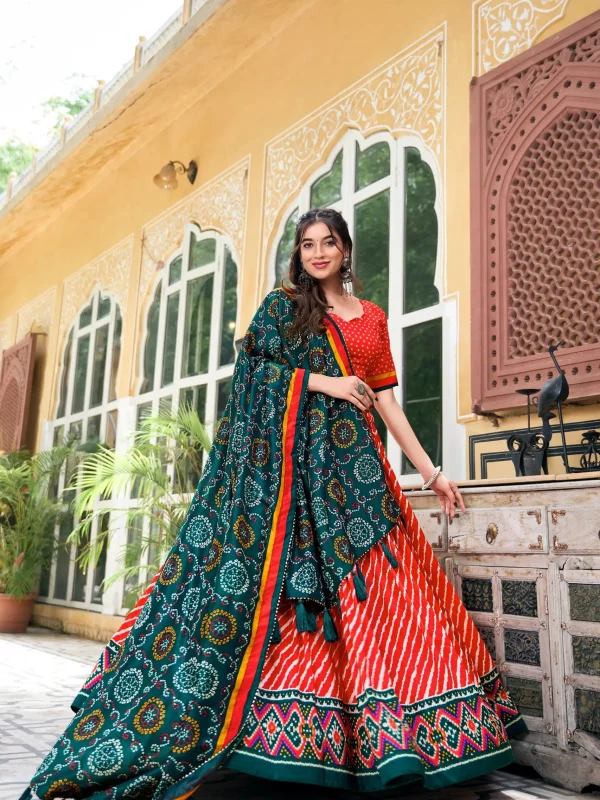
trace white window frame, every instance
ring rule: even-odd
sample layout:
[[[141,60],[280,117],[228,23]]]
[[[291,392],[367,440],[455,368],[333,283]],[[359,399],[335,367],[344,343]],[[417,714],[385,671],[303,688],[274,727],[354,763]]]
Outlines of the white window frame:
[[[55,415],[59,409],[64,368],[70,336],[72,332],[70,363],[65,414],[46,423],[43,436],[43,449],[50,449],[55,442],[55,432],[62,427],[63,431],[59,444],[63,441],[73,424],[81,424],[81,442],[87,442],[89,420],[100,415],[99,441],[105,442],[110,418],[117,420],[117,439],[120,429],[119,399],[109,400],[110,382],[114,352],[114,336],[118,303],[115,296],[96,285],[88,298],[79,308],[74,320],[67,332],[61,361],[60,376],[56,394]],[[77,548],[73,543],[70,547],[68,572],[65,599],[55,598],[57,562],[56,556],[50,570],[48,596],[39,596],[44,603],[88,610],[103,611],[104,598],[100,603],[92,602],[94,569],[89,569],[85,578],[85,600],[70,600],[73,591],[76,570],[75,559]],[[107,350],[102,401],[100,405],[90,408],[90,402],[96,335],[98,330],[108,325]],[[89,333],[90,338],[84,406],[81,412],[72,412],[78,340]],[[109,316],[100,320],[96,318],[101,296],[111,299],[111,311]],[[79,328],[80,314],[92,304],[92,323],[84,328]],[[96,537],[99,521],[96,517],[91,526],[90,537],[93,543]],[[59,477],[59,493],[65,488],[65,470]],[[97,501],[97,508],[111,508],[112,501]],[[121,315],[121,355],[124,341],[124,320]],[[115,389],[117,389],[122,362],[121,357],[115,379]],[[105,574],[108,574],[108,554]],[[56,538],[60,534],[57,527]]]
[[[290,216],[297,207],[300,215],[310,209],[311,188],[317,179],[330,172],[336,158],[343,149],[342,198],[329,207],[342,213],[354,238],[355,220],[355,209],[358,204],[385,190],[390,190],[390,230],[388,319],[391,348],[400,384],[393,390],[400,405],[403,405],[403,336],[405,328],[434,319],[442,319],[442,447],[444,472],[455,479],[464,479],[466,475],[464,427],[457,422],[457,358],[458,300],[456,296],[444,297],[445,230],[442,201],[442,182],[436,160],[424,147],[417,136],[404,135],[396,139],[386,132],[376,133],[365,138],[357,131],[348,131],[332,151],[326,163],[313,173],[287,207],[278,227],[270,252],[268,267],[269,287],[275,286],[277,249]],[[435,305],[404,314],[402,308],[404,289],[404,225],[397,222],[403,220],[405,204],[405,151],[408,147],[417,149],[422,159],[431,168],[436,186],[435,210],[438,220],[438,240],[434,284],[441,298]],[[386,142],[390,148],[390,175],[360,190],[355,190],[356,158],[356,143],[362,151],[380,142]],[[388,457],[401,484],[408,488],[422,485],[421,475],[401,473],[401,448],[389,434],[387,448]]]
[[[172,253],[161,272],[153,283],[145,309],[143,335],[138,355],[138,374],[137,391],[134,399],[133,430],[136,426],[139,407],[150,402],[153,415],[157,414],[161,403],[166,398],[170,398],[172,410],[178,408],[180,391],[206,385],[206,427],[209,438],[213,439],[218,396],[217,389],[219,382],[233,375],[235,357],[231,364],[218,366],[221,343],[221,321],[222,317],[225,270],[225,247],[229,250],[237,268],[237,292],[236,325],[240,317],[241,291],[241,274],[240,261],[229,238],[213,230],[202,231],[196,224],[187,222],[181,247]],[[207,373],[183,378],[182,372],[187,294],[187,286],[190,281],[214,273],[213,296],[211,314],[211,333]],[[165,387],[161,387],[168,296],[176,292],[180,292],[173,381]],[[158,285],[162,280],[154,380],[154,389],[140,394],[144,381],[145,351],[149,330],[149,310],[154,300]],[[192,233],[198,241],[212,239],[216,240],[216,259],[212,263],[190,270],[189,265],[190,247]],[[172,284],[168,283],[171,264],[182,257],[181,278]],[[135,507],[135,498],[123,498],[119,503],[124,507]],[[148,565],[149,552],[147,548],[142,554],[140,564],[142,568]],[[144,520],[142,536],[148,535],[148,521]],[[167,466],[169,477],[173,478],[173,464]],[[126,542],[126,533],[123,529],[122,544]],[[193,493],[183,496],[191,501]]]

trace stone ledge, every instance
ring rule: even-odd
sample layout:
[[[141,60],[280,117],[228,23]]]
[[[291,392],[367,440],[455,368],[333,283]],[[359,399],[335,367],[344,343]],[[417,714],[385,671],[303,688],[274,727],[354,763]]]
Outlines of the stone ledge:
[[[42,603],[35,603],[31,624],[37,626],[68,634],[79,636],[88,639],[105,643],[109,641],[112,636],[123,622],[123,617],[119,616],[106,615],[95,612]]]

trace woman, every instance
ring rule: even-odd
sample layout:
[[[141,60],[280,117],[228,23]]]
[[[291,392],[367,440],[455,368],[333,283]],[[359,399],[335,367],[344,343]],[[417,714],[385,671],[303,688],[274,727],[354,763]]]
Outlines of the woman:
[[[393,395],[396,379],[384,311],[350,293],[352,242],[341,214],[324,209],[307,212],[298,222],[287,287],[269,293],[254,316],[237,359],[230,397],[187,517],[162,569],[107,647],[91,677],[74,702],[75,718],[43,763],[23,798],[137,798],[180,800],[191,796],[210,771],[223,765],[265,777],[370,791],[417,781],[436,789],[505,765],[513,759],[507,735],[524,731],[524,724],[503,687],[478,632],[440,568],[392,472],[372,417],[374,407],[450,517],[465,506],[456,485],[445,477],[424,452]]]

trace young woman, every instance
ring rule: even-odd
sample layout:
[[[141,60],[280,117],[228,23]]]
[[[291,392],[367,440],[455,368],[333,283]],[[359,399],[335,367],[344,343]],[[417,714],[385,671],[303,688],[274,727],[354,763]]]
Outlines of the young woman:
[[[372,302],[358,299],[345,289],[352,280],[352,240],[340,213],[318,208],[299,218],[286,287],[269,292],[253,318],[236,362],[231,394],[186,520],[162,568],[106,649],[74,703],[75,717],[41,766],[22,798],[134,798],[180,800],[191,796],[209,772],[223,765],[264,777],[371,792],[416,781],[435,789],[508,764],[512,759],[508,736],[525,728],[472,621],[439,566],[392,471],[374,423],[374,408],[451,518],[457,506],[466,511],[458,487],[436,468],[420,445],[393,394],[396,379],[384,312]]]

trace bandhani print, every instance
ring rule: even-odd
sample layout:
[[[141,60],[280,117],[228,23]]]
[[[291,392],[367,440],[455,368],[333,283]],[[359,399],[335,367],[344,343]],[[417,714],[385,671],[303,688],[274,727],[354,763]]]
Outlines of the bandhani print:
[[[371,413],[306,388],[311,370],[335,377],[356,374],[378,391],[397,384],[389,350],[376,341],[369,361],[364,340],[357,346],[361,330],[382,331],[382,310],[364,300],[365,316],[349,327],[327,316],[324,333],[291,340],[285,336],[293,320],[293,302],[285,290],[270,291],[254,316],[236,360],[232,389],[186,519],[161,569],[117,631],[72,705],[76,715],[34,776],[21,800],[62,798],[180,800],[191,796],[210,772],[225,765],[268,777],[364,790],[380,790],[399,780],[437,788],[511,762],[508,733],[519,733],[524,726],[474,626],[438,564],[392,472]],[[426,613],[431,621],[432,639],[417,646],[424,631],[417,618]],[[414,680],[410,686],[393,682],[394,666]],[[374,653],[373,670],[360,650],[365,645]],[[389,685],[380,685],[370,676],[390,674]],[[428,696],[422,681],[437,689]],[[386,669],[376,662],[386,652]],[[351,352],[362,353],[353,366]]]

